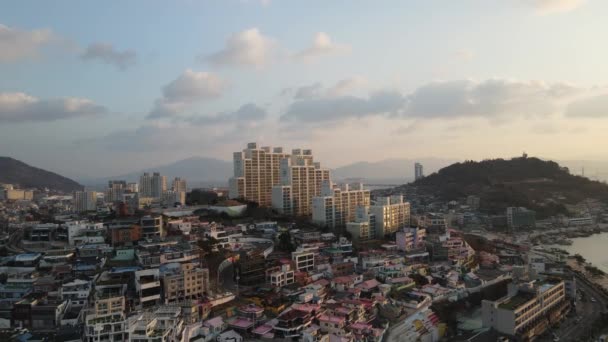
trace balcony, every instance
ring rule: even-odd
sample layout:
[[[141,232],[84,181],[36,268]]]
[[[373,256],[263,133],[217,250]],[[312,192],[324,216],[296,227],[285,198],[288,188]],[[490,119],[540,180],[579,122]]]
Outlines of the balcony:
[[[141,290],[149,289],[151,288],[160,287],[160,281],[156,280],[152,280],[154,281],[150,281],[142,282],[140,285]]]

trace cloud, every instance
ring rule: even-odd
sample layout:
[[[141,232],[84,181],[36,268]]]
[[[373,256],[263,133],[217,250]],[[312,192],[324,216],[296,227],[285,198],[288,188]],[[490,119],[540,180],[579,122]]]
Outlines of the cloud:
[[[133,50],[117,51],[111,44],[101,43],[94,43],[89,45],[81,56],[81,59],[86,61],[93,60],[99,60],[104,63],[112,65],[123,71],[137,63],[137,53]]]
[[[583,90],[564,83],[547,84],[535,81],[526,82],[501,79],[490,79],[482,82],[477,82],[470,80],[460,80],[441,82],[434,82],[424,85],[405,95],[393,90],[387,90],[373,93],[367,98],[351,96],[335,96],[316,89],[312,94],[324,93],[319,97],[296,97],[294,102],[290,104],[282,117],[283,121],[313,122],[318,121],[333,121],[382,114],[397,118],[412,118],[427,119],[471,117],[479,117],[488,119],[494,122],[501,122],[516,117],[547,116],[563,110],[564,104],[570,101]]]
[[[132,130],[124,130],[111,133],[105,136],[84,141],[79,141],[78,143],[98,145],[108,150],[122,152],[133,151],[131,152],[162,151],[171,150],[181,148],[192,144],[199,140],[198,136],[189,132],[185,135],[182,127],[171,124],[157,123],[149,123]]]
[[[608,94],[603,94],[577,100],[571,103],[567,107],[566,112],[566,116],[577,118],[608,118]]]
[[[318,82],[308,85],[302,86],[295,88],[286,88],[282,90],[281,95],[286,95],[293,96],[294,99],[299,100],[323,97],[334,97],[348,95],[353,91],[368,84],[365,78],[358,76],[354,76],[350,78],[340,80],[330,87],[326,89],[323,87],[322,83]]]
[[[49,29],[43,29],[27,31],[28,30],[22,30],[0,24],[0,63],[5,62],[14,62],[29,58],[33,58],[38,56],[42,48],[56,41],[57,36]]]
[[[177,78],[162,88],[162,97],[156,100],[154,107],[146,118],[155,119],[172,116],[179,113],[195,103],[215,99],[221,97],[227,85],[226,82],[216,75],[208,72],[198,72],[188,69]]]
[[[24,93],[17,92],[15,93],[0,93],[0,122],[10,123],[52,121],[64,119],[101,115],[107,112],[105,107],[98,105],[87,99],[79,98],[68,98],[40,99]]]
[[[347,45],[338,44],[332,41],[332,40],[328,34],[324,32],[319,32],[315,34],[315,35],[311,46],[301,51],[295,55],[295,58],[306,62],[310,62],[316,60],[321,57],[343,53],[350,52],[351,48]]]
[[[249,103],[241,106],[238,110],[231,112],[220,113],[214,116],[206,116],[190,117],[185,120],[193,124],[204,125],[231,123],[239,123],[252,122],[264,120],[267,114],[266,110],[252,103]]]
[[[232,35],[227,41],[225,47],[221,50],[215,53],[205,57],[199,57],[201,60],[206,61],[215,66],[241,66],[259,68],[266,66],[275,56],[277,44],[274,39],[263,35],[258,28],[251,28]]]
[[[403,107],[405,100],[402,95],[394,91],[381,91],[373,93],[367,98],[362,98],[351,96],[328,97],[299,100],[292,103],[281,117],[281,120],[285,122],[308,122],[333,121],[351,118],[360,118],[376,114],[392,113],[397,111]]]
[[[546,14],[564,12],[568,12],[580,7],[587,1],[585,0],[524,0],[527,4],[531,4],[536,10],[540,14]]]

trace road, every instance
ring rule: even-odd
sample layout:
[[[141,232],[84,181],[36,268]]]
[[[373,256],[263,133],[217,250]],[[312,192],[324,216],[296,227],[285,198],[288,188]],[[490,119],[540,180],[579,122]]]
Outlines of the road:
[[[558,337],[560,341],[580,341],[584,335],[588,332],[588,328],[592,325],[595,320],[600,317],[601,313],[606,310],[606,305],[608,302],[604,296],[591,286],[581,277],[577,275],[577,290],[583,292],[586,299],[585,301],[577,301],[576,311],[576,315],[570,315],[563,321],[557,329],[551,331]],[[553,341],[554,336],[546,336],[538,341]],[[595,302],[590,299],[594,298]]]

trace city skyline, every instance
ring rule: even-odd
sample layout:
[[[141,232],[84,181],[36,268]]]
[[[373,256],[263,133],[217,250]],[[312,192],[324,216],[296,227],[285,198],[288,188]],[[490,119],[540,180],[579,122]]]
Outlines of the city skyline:
[[[195,156],[230,160],[231,152],[253,140],[266,145],[311,148],[325,167],[333,168],[359,161],[377,161],[386,159],[435,157],[459,160],[514,157],[526,150],[530,155],[561,160],[601,160],[608,143],[602,134],[608,127],[607,71],[600,67],[608,52],[598,44],[608,25],[601,17],[608,4],[597,0],[574,0],[423,2],[386,1],[382,5],[339,1],[319,7],[321,2],[231,1],[180,1],[169,4],[154,2],[111,3],[99,6],[68,2],[41,3],[30,1],[11,2],[0,17],[0,131],[1,154],[75,178],[114,176]]]

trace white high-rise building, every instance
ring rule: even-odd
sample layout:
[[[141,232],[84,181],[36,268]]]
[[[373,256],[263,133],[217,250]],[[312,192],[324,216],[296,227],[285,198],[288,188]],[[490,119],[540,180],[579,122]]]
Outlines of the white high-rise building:
[[[356,211],[357,206],[368,206],[370,203],[370,191],[364,189],[362,184],[343,184],[340,186],[335,186],[328,180],[324,180],[322,185],[321,196],[313,197],[312,204],[312,221],[318,224],[331,227],[344,226],[349,222],[354,222]]]
[[[166,176],[162,176],[157,172],[155,172],[151,175],[146,172],[140,178],[139,189],[142,197],[161,198],[162,194],[167,190],[167,185]]]
[[[299,216],[309,216],[312,212],[312,197],[321,195],[321,189],[324,181],[329,181],[330,177],[330,171],[320,167],[320,163],[314,163],[313,156],[311,150],[307,150],[293,149],[291,157],[280,160],[280,166],[281,184],[272,187],[272,207],[281,213],[288,215]]]
[[[162,204],[166,206],[172,206],[176,203],[180,203],[181,205],[185,205],[186,193],[183,191],[177,191],[170,190],[163,192],[163,195],[161,199]]]
[[[97,193],[94,191],[78,191],[73,193],[73,200],[74,210],[79,213],[89,211],[95,211],[97,208]]]
[[[241,198],[248,201],[256,202],[261,206],[271,206],[272,202],[272,187],[281,183],[280,168],[280,160],[290,156],[280,147],[276,147],[272,150],[271,147],[264,147],[258,148],[256,143],[248,143],[247,148],[240,152],[233,153],[234,173],[233,177],[229,181],[229,198]]]
[[[410,203],[404,201],[402,195],[394,195],[389,197],[381,197],[377,199],[374,205],[370,206],[370,213],[374,215],[376,224],[375,230],[377,238],[382,238],[385,236],[396,232],[400,229],[409,226],[410,222]]]
[[[424,178],[423,165],[420,163],[416,162],[415,165],[415,180],[418,180]]]

